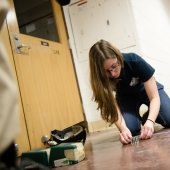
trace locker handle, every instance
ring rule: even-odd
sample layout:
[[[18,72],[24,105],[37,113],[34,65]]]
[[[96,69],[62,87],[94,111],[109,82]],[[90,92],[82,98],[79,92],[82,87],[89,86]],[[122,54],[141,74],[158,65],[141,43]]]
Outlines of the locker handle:
[[[22,52],[22,48],[23,50],[24,48],[29,50],[30,48],[31,50],[31,46],[27,44],[22,44],[19,39],[17,35],[15,34],[13,35],[14,43],[16,48],[16,52],[19,54],[23,53]]]

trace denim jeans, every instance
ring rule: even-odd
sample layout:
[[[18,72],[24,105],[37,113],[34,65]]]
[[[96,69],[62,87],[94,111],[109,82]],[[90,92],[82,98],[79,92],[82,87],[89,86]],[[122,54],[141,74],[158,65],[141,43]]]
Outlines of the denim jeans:
[[[140,134],[141,126],[141,124],[144,124],[147,119],[148,115],[148,112],[145,113],[143,117],[140,116],[139,111],[140,106],[143,104],[147,105],[149,107],[150,102],[146,94],[147,93],[142,93],[141,92],[140,97],[119,97],[117,100],[121,111],[127,126],[131,132],[133,136],[138,135]],[[162,88],[158,90],[160,98],[160,109],[156,122],[157,123],[161,124],[163,127],[168,128],[170,127],[170,99],[166,93],[163,88]]]

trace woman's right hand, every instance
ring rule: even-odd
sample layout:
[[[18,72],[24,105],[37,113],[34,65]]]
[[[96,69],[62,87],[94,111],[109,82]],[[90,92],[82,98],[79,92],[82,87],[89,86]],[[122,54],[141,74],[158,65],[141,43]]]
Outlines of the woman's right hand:
[[[120,132],[120,141],[122,144],[126,144],[131,143],[132,137],[132,135],[130,131],[127,127],[124,119],[122,115],[119,110],[118,108],[119,113],[118,111],[118,119],[115,123],[115,124],[119,130]]]
[[[120,142],[123,144],[129,144],[131,142],[132,136],[132,135],[129,129],[127,127],[121,131],[120,134]]]

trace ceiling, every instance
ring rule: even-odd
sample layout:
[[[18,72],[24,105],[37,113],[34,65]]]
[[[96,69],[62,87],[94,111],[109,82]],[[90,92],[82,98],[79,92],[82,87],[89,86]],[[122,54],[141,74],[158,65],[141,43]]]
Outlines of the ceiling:
[[[31,10],[29,9],[34,8],[45,2],[47,2],[50,0],[14,0],[15,7],[16,5],[17,7],[17,12],[20,14],[25,12],[26,11]]]

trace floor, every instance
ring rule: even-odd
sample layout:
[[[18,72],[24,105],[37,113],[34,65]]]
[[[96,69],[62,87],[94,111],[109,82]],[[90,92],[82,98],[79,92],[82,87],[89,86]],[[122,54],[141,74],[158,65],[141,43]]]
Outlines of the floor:
[[[119,141],[118,132],[110,130],[99,132],[94,133],[88,136],[85,147],[86,158],[82,161],[77,164],[66,166],[55,168],[52,170],[170,170],[170,159],[169,161],[170,154],[170,129],[162,129],[157,128],[156,132],[152,138],[148,140],[141,141],[137,144],[122,145]]]

